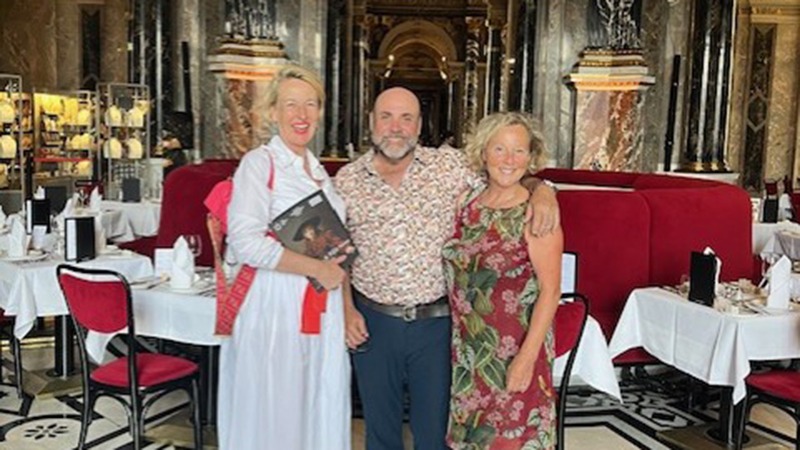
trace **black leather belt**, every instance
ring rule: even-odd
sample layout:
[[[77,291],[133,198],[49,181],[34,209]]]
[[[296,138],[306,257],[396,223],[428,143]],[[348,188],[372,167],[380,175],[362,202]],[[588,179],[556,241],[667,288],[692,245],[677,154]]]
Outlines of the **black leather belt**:
[[[447,296],[441,297],[435,301],[430,303],[417,305],[390,305],[378,303],[365,296],[357,290],[353,289],[354,298],[363,305],[377,312],[394,317],[400,318],[407,322],[412,322],[416,320],[450,316],[450,308]]]

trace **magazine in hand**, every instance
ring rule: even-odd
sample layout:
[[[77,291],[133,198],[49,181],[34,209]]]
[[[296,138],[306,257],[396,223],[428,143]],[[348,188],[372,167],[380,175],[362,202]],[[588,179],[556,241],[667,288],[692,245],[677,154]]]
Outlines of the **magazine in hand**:
[[[340,265],[345,269],[349,268],[358,253],[351,239],[350,235],[329,202],[324,193],[320,190],[301,200],[274,219],[269,227],[276,234],[279,241],[288,249],[317,259],[326,260],[346,254],[346,258]],[[321,292],[324,288],[316,279],[309,277],[312,284],[317,291]]]

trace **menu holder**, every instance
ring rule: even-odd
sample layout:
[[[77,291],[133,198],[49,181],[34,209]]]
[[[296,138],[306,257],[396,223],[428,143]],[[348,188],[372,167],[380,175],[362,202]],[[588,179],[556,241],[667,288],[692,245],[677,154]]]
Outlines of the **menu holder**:
[[[50,212],[53,214],[58,214],[64,209],[67,198],[67,186],[45,186],[45,198],[50,201]]]
[[[122,180],[122,198],[123,202],[141,202],[141,180],[138,178],[127,178]]]
[[[94,227],[95,222],[94,217],[69,217],[65,219],[65,260],[77,262],[96,258],[95,232]]]
[[[50,200],[46,198],[44,199],[30,199],[26,201],[26,233],[32,234],[34,226],[40,225],[45,226],[48,234],[50,231],[50,215],[51,213]]]
[[[763,222],[768,223],[777,223],[778,219],[779,202],[777,198],[766,198],[763,203]]]
[[[708,306],[713,306],[715,295],[717,267],[717,257],[713,254],[706,254],[699,252],[692,252],[690,264],[690,282],[688,300]]]

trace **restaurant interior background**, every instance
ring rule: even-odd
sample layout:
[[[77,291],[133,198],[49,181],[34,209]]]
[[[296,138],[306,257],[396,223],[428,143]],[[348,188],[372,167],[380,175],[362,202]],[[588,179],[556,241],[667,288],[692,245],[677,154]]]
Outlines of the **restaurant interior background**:
[[[323,74],[327,96],[323,123],[311,148],[335,165],[370,147],[368,112],[379,90],[398,85],[412,88],[422,101],[424,145],[439,145],[443,133],[452,131],[460,148],[474,125],[488,112],[510,109],[529,111],[541,121],[550,153],[549,166],[628,172],[668,171],[735,182],[759,197],[767,180],[800,178],[800,0],[104,0],[0,0],[0,75],[0,89],[0,206],[12,195],[27,196],[39,185],[62,181],[72,189],[76,181],[113,177],[120,168],[145,165],[165,135],[176,135],[191,159],[236,158],[265,141],[269,134],[264,97],[270,78],[284,65],[296,61]],[[662,391],[627,386],[624,404],[601,392],[571,396],[571,448],[620,448],[624,438],[638,448],[667,448],[656,432],[712,422],[719,414],[715,401],[683,411],[683,396],[694,402],[696,392]],[[0,395],[0,444],[30,440],[52,429],[51,445],[78,439],[77,397],[66,395],[34,403],[15,397],[7,385]],[[713,215],[721,199],[692,189],[693,197],[670,197],[659,211],[686,226],[669,228],[683,239],[695,229],[733,236],[736,243],[751,232],[750,221],[733,208],[720,207],[728,216]],[[673,250],[668,240],[638,236],[644,251],[632,245],[636,220],[622,220],[593,197],[573,208],[584,210],[588,219],[578,222],[597,235],[600,221],[614,238],[596,239],[606,244],[624,242],[635,264],[617,257],[613,268],[602,258],[602,280],[632,267],[648,272],[650,263],[640,263],[654,241],[664,253]],[[90,437],[97,448],[122,448],[130,443],[122,411],[110,410]],[[50,366],[54,346],[38,344],[36,331],[26,343],[25,367]],[[759,430],[787,444],[793,438],[794,421],[779,415],[784,422],[759,421]],[[150,239],[171,245],[174,240],[156,220]],[[182,396],[154,416],[157,422],[185,406]],[[651,207],[640,201],[641,211],[621,216],[650,221]],[[599,440],[596,426],[605,422],[613,432]],[[744,250],[746,263],[751,263],[749,244],[731,245]],[[363,435],[363,421],[354,421],[354,437]],[[589,242],[603,257],[611,251]],[[23,406],[11,413],[5,407],[16,402]],[[172,218],[186,210],[171,207]],[[590,273],[589,258],[580,270]],[[677,387],[687,378],[675,375]]]
[[[800,176],[800,133],[800,4],[795,0],[641,0],[631,1],[473,0],[230,0],[5,0],[0,3],[0,72],[21,75],[24,92],[95,90],[101,82],[137,83],[149,87],[149,148],[167,131],[176,134],[184,145],[203,158],[236,156],[264,141],[269,131],[264,119],[263,94],[269,79],[280,66],[292,60],[309,66],[324,75],[326,86],[325,124],[313,148],[328,156],[345,156],[348,142],[363,150],[368,144],[368,111],[377,91],[398,84],[412,88],[421,98],[424,113],[423,142],[436,145],[442,132],[454,131],[459,146],[470,129],[486,112],[508,109],[529,110],[542,121],[554,166],[649,172],[663,170],[734,172],[745,188],[760,190],[764,179]]]

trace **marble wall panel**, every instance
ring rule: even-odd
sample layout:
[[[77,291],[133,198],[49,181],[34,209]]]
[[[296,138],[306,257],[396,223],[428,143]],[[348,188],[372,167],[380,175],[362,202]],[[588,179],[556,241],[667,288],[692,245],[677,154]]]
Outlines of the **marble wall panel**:
[[[561,79],[563,75],[561,59],[561,31],[563,27],[563,1],[557,0],[548,1],[543,0],[538,3],[538,14],[537,21],[543,31],[539,33],[536,40],[539,54],[539,65],[543,69],[537,73],[536,90],[540,98],[534,104],[541,104],[542,108],[539,114],[548,151],[549,164],[556,166],[566,166],[571,162],[563,157],[569,158],[570,152],[559,152],[559,131],[561,127],[561,122],[565,117],[569,122],[571,115],[562,116],[560,104],[562,97],[561,91],[563,83]]]
[[[793,176],[792,171],[795,166],[795,147],[798,88],[798,66],[800,51],[800,23],[784,23],[778,24],[774,57],[774,68],[772,78],[772,94],[770,99],[768,132],[766,148],[767,152],[766,157],[765,178],[779,178],[785,175]]]
[[[101,79],[105,82],[128,82],[128,53],[127,48],[129,20],[129,2],[125,0],[106,0],[102,10],[101,27]],[[61,47],[59,43],[59,53]]]
[[[650,74],[656,79],[655,84],[646,91],[644,98],[647,104],[646,111],[642,118],[642,126],[644,130],[642,152],[642,170],[650,172],[655,171],[663,160],[665,135],[666,131],[670,90],[670,81],[674,49],[670,40],[663,37],[671,35],[667,32],[670,22],[670,4],[665,1],[645,1],[643,4],[641,34],[640,38],[643,46],[643,55]]]
[[[558,88],[560,98],[558,111],[560,118],[559,122],[557,146],[559,166],[567,166],[571,158],[574,137],[573,126],[575,119],[573,108],[573,93],[563,81],[563,77],[569,73],[578,60],[583,49],[587,46],[589,41],[586,24],[588,2],[565,1],[561,4],[564,9],[563,14],[563,25],[561,37],[561,56],[559,77],[554,79],[553,88]]]
[[[23,75],[25,90],[33,86],[57,88],[57,69],[58,65],[56,39],[56,2],[49,0],[5,0],[0,2],[0,63],[0,72]]]
[[[729,125],[726,146],[727,163],[733,172],[742,172],[745,165],[745,157],[744,145],[746,138],[745,132],[746,124],[746,109],[748,73],[748,68],[750,60],[751,19],[749,12],[740,11],[737,20],[737,27],[733,45],[733,53],[731,73],[731,89],[729,99],[730,104],[729,113]]]
[[[216,0],[200,0],[200,14],[199,33],[201,37],[196,45],[201,69],[199,73],[199,103],[203,111],[209,111],[213,113],[201,114],[200,135],[200,147],[202,157],[211,158],[223,156],[225,149],[221,126],[227,118],[227,111],[222,107],[227,87],[218,82],[217,75],[209,70],[208,58],[219,46],[218,39],[224,31],[224,2]]]
[[[55,38],[57,65],[55,69],[57,73],[57,85],[48,87],[62,90],[74,90],[79,88],[81,84],[82,60],[81,13],[80,6],[74,1],[58,1],[56,5],[56,23]]]
[[[248,151],[266,142],[271,134],[267,120],[265,98],[269,82],[260,80],[223,79],[219,78],[221,96],[225,112],[222,116],[225,125],[223,129],[222,141],[225,147],[224,154],[229,157],[238,158]]]
[[[643,91],[585,91],[579,90],[576,95],[575,142],[574,167],[580,169],[618,171],[643,171],[643,136],[642,107],[644,103]]]

